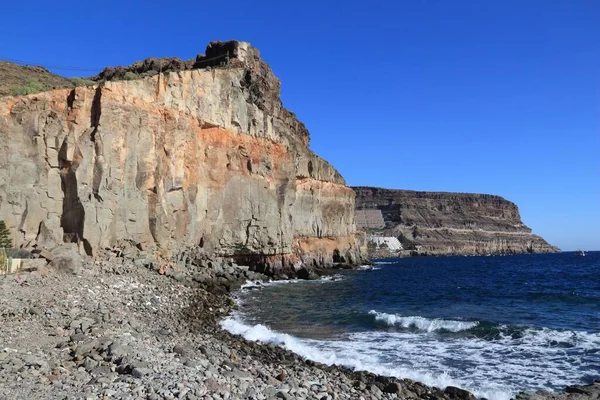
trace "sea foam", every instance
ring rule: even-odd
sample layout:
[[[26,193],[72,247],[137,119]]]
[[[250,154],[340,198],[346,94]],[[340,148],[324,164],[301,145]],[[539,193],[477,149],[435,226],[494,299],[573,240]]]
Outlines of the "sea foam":
[[[374,310],[370,310],[369,314],[374,316],[375,320],[382,322],[390,326],[397,326],[407,328],[415,328],[422,331],[431,332],[442,330],[453,332],[457,332],[471,329],[478,326],[478,322],[463,321],[439,319],[430,319],[419,316],[401,316],[394,314],[381,313]]]
[[[293,279],[279,280],[259,281],[261,280],[253,281],[249,280],[241,285],[240,289],[252,289],[282,285],[294,284],[303,283],[312,283],[316,282],[323,283],[344,280],[343,276],[339,274],[334,274],[336,275],[324,276],[315,280]]]
[[[508,400],[516,393],[507,386],[499,387],[493,384],[485,387],[481,387],[471,380],[454,379],[444,370],[429,372],[414,368],[410,365],[399,366],[399,363],[388,364],[377,349],[382,344],[388,345],[390,341],[365,333],[368,337],[363,337],[359,334],[352,337],[350,341],[342,340],[324,340],[302,339],[288,334],[277,332],[261,324],[253,325],[246,324],[237,313],[219,322],[221,327],[229,332],[243,337],[248,340],[261,342],[267,344],[274,344],[291,351],[307,359],[328,365],[338,365],[359,371],[363,370],[386,376],[394,376],[398,378],[407,378],[422,382],[428,385],[443,388],[447,386],[457,386],[469,389],[478,396],[487,398],[491,400]],[[402,340],[394,341],[396,349],[402,349]]]

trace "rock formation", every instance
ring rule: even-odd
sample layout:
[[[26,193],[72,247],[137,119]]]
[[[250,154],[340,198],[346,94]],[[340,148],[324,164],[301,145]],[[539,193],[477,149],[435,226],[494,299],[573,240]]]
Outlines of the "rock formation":
[[[173,62],[182,69],[134,80],[114,81],[100,79],[97,85],[0,99],[0,217],[14,233],[14,243],[20,247],[47,247],[64,242],[77,243],[81,252],[93,255],[105,248],[126,243],[145,249],[158,249],[170,255],[192,254],[196,257],[230,257],[271,270],[298,270],[302,265],[323,266],[336,262],[357,262],[361,256],[355,240],[354,193],[331,165],[310,151],[308,130],[280,102],[280,83],[255,49],[245,42],[213,42],[195,64]],[[211,60],[220,61],[217,68]]]
[[[414,254],[443,255],[541,253],[559,251],[556,247],[550,245],[542,238],[534,234],[521,220],[518,208],[515,204],[496,195],[395,190],[367,187],[354,187],[356,194],[356,209],[380,209],[385,223],[385,228],[372,231],[378,234],[398,237],[406,250],[411,250]]]

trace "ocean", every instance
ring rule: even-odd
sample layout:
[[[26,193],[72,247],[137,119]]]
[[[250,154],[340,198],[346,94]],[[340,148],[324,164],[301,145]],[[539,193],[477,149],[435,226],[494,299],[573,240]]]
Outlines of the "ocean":
[[[235,295],[239,310],[220,323],[224,328],[248,339],[277,344],[316,362],[341,365],[384,375],[411,379],[442,388],[449,385],[458,386],[492,400],[508,399],[519,391],[548,390],[563,390],[566,385],[589,383],[600,376],[600,252],[589,252],[585,257],[567,252],[556,254],[461,257],[420,257],[380,260],[370,269],[347,271],[316,281],[287,281],[262,284],[248,283]]]

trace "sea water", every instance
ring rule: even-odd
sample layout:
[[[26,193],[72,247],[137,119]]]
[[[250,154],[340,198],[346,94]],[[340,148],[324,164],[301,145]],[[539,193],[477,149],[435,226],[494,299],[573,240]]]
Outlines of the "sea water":
[[[572,253],[476,257],[424,257],[381,260],[372,268],[342,272],[338,275],[317,281],[291,281],[269,284],[249,284],[237,293],[238,311],[220,323],[224,328],[248,339],[277,344],[315,361],[416,380],[442,388],[448,385],[458,386],[490,399],[508,399],[519,391],[562,390],[566,385],[589,383],[600,376],[600,252],[591,252],[582,257]]]

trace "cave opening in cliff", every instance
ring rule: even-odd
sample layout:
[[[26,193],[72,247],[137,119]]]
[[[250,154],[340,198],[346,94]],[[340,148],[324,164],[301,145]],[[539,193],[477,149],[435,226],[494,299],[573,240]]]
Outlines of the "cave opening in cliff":
[[[333,262],[336,263],[345,263],[345,259],[344,256],[341,256],[339,249],[335,249],[333,252]]]

